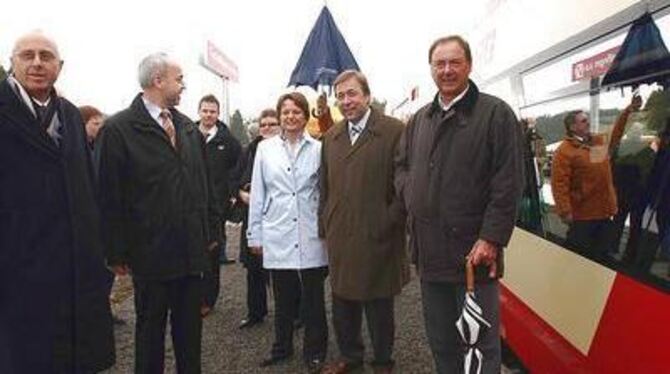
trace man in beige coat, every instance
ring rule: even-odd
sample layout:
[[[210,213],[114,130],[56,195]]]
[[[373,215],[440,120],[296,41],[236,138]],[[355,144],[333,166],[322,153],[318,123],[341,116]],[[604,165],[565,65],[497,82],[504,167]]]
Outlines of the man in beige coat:
[[[342,359],[325,367],[324,373],[344,373],[361,366],[363,362],[364,348],[361,337],[362,313],[365,312],[374,353],[373,367],[376,373],[389,373],[393,367],[392,352],[394,336],[394,298],[408,281],[409,271],[405,250],[405,214],[394,187],[394,153],[404,127],[402,123],[370,107],[370,90],[365,75],[355,71],[345,71],[339,75],[334,84],[339,107],[345,118],[326,133],[323,139],[321,172],[320,235],[326,237],[332,293],[332,319]]]

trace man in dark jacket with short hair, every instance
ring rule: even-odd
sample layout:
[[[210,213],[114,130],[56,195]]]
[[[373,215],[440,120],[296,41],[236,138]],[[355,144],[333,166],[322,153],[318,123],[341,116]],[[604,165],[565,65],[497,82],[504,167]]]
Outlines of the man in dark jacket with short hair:
[[[220,285],[220,272],[219,257],[223,256],[224,262],[229,261],[225,254],[226,239],[225,234],[225,223],[229,216],[232,205],[231,200],[237,193],[238,180],[237,165],[241,152],[240,143],[234,137],[226,125],[218,119],[220,111],[219,101],[212,95],[206,95],[199,101],[199,112],[200,120],[197,124],[200,131],[203,135],[206,143],[205,147],[206,151],[207,165],[213,189],[213,199],[216,203],[218,213],[221,226],[216,228],[215,236],[220,244],[208,252],[209,270],[205,273],[204,284],[204,299],[201,308],[201,315],[206,316],[214,306],[218,297]]]
[[[133,101],[130,107],[109,118],[100,138],[100,189],[104,239],[109,263],[117,275],[132,273],[135,291],[136,328],[135,373],[162,373],[164,369],[164,339],[166,320],[169,314],[178,373],[199,373],[201,369],[201,328],[200,305],[202,293],[202,276],[207,268],[205,251],[217,244],[210,234],[218,223],[211,203],[203,139],[195,124],[174,108],[179,102],[184,87],[182,69],[164,53],[155,53],[143,59],[139,67],[140,84],[143,90]]]
[[[479,348],[484,356],[482,373],[500,373],[499,304],[498,278],[502,275],[502,253],[510,238],[515,224],[515,217],[523,186],[521,131],[513,111],[505,102],[493,96],[481,93],[469,77],[472,62],[468,43],[459,36],[450,36],[436,41],[430,48],[429,57],[433,79],[439,91],[432,102],[419,110],[410,121],[401,143],[400,167],[403,172],[398,174],[398,187],[403,193],[410,220],[412,254],[421,280],[422,297],[427,336],[439,373],[463,373],[463,351],[455,323],[461,311],[464,292],[464,267],[467,260],[476,266],[477,299],[482,307],[484,318],[491,323],[491,328],[480,336]]]
[[[91,162],[85,142],[84,125],[78,110],[73,104],[58,95],[53,86],[59,75],[62,64],[56,43],[41,33],[30,33],[17,40],[12,55],[12,75],[0,83],[0,270],[0,374],[27,373],[94,373],[105,370],[113,365],[115,358],[111,313],[106,290],[106,276],[100,239],[99,212],[96,202]]]

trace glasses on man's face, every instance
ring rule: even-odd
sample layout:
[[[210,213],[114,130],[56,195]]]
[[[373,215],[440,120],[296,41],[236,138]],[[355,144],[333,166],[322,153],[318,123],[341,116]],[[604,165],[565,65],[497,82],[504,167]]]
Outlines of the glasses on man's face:
[[[261,123],[259,124],[259,128],[264,128],[280,126],[278,122],[271,122],[269,123]]]
[[[54,62],[57,58],[55,54],[50,51],[46,50],[34,51],[36,50],[24,50],[17,53],[17,57],[22,61],[27,62],[34,61],[37,56],[41,62],[45,63],[49,63]]]
[[[361,90],[354,89],[350,89],[346,91],[337,92],[336,95],[336,99],[339,101],[344,101],[345,98],[353,98],[363,94]]]
[[[431,62],[430,64],[433,69],[438,71],[442,71],[448,68],[449,67],[457,69],[461,67],[465,64],[465,60],[463,59],[445,59],[441,60],[436,60]]]

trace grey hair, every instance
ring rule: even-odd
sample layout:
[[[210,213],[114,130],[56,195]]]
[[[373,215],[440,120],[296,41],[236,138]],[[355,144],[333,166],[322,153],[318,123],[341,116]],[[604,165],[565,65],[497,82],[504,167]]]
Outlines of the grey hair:
[[[157,76],[163,76],[166,72],[171,60],[167,54],[162,52],[157,52],[147,56],[140,62],[138,70],[138,80],[141,88],[145,89],[150,88],[153,84],[153,79]]]
[[[60,59],[60,54],[58,46],[52,37],[43,32],[42,30],[36,29],[25,34],[21,36],[16,40],[12,50],[12,56],[16,55],[19,51],[21,44],[28,39],[35,38],[39,38],[45,40],[53,50],[57,58]]]

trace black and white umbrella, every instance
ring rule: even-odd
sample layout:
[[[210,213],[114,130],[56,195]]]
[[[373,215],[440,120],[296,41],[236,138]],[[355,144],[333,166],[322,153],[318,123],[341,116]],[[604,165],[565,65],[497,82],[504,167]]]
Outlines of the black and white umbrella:
[[[461,315],[457,321],[456,326],[465,345],[464,374],[481,374],[483,359],[483,354],[477,347],[478,339],[485,331],[491,327],[490,323],[483,318],[482,308],[477,304],[474,288],[474,267],[470,261],[466,261],[466,289],[465,298]]]

